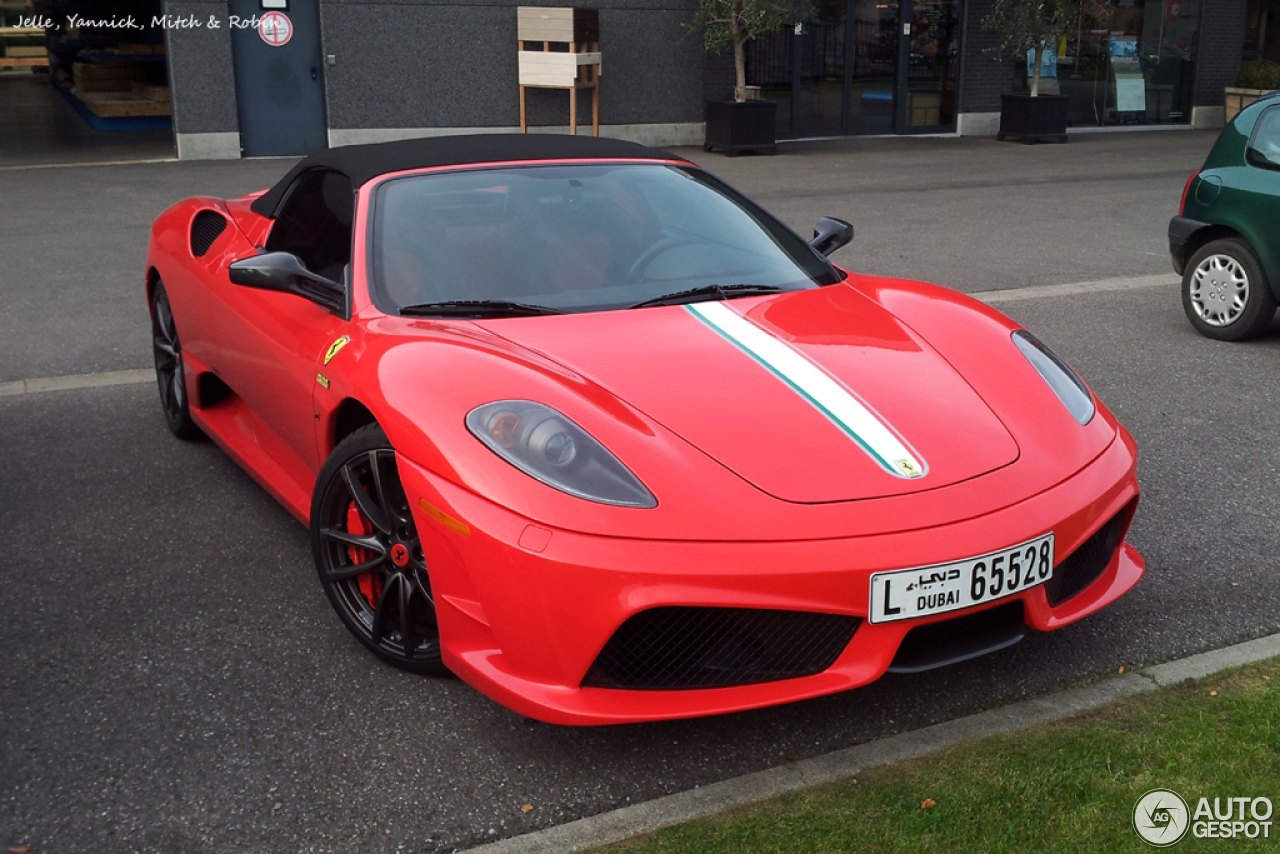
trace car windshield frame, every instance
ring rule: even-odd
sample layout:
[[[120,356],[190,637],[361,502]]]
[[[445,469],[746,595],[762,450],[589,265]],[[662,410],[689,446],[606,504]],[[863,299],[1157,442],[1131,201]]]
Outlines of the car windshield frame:
[[[371,302],[384,314],[399,315],[404,308],[406,316],[432,317],[430,310],[423,310],[423,303],[467,301],[507,301],[513,299],[552,309],[554,313],[571,314],[628,309],[664,295],[699,288],[710,292],[689,300],[734,298],[734,288],[754,283],[733,279],[722,281],[684,279],[613,283],[611,279],[602,287],[568,291],[564,294],[542,294],[512,296],[508,294],[474,292],[438,299],[415,300],[397,299],[388,285],[387,259],[383,256],[389,193],[404,182],[428,181],[464,174],[487,173],[524,173],[538,169],[541,177],[573,179],[572,171],[580,178],[593,178],[617,169],[669,170],[684,176],[742,212],[762,232],[761,237],[768,240],[775,265],[782,259],[794,266],[795,280],[769,283],[784,292],[821,287],[843,281],[847,274],[810,246],[807,241],[759,205],[712,174],[692,164],[660,160],[593,160],[564,162],[484,164],[468,167],[416,172],[385,177],[372,188],[368,196],[365,268],[368,293]],[[457,312],[443,312],[438,316],[458,318]],[[666,229],[664,223],[657,221],[660,232]],[[716,287],[723,287],[726,293],[715,293]]]

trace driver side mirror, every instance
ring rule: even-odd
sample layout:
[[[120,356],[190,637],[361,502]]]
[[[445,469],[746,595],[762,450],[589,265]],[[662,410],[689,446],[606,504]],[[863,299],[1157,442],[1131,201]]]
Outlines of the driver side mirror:
[[[854,231],[852,224],[839,219],[828,217],[822,217],[816,224],[813,238],[809,243],[810,247],[824,256],[829,256],[840,248],[848,244],[853,239]]]
[[[346,297],[345,289],[341,284],[309,271],[296,255],[285,252],[269,252],[234,261],[229,268],[229,279],[234,284],[251,288],[295,294],[316,303],[335,314],[341,315],[345,311]]]

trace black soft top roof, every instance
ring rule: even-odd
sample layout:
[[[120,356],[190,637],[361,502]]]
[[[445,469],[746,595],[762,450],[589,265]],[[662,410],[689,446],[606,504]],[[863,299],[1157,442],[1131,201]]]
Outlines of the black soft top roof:
[[[434,137],[333,148],[305,157],[268,191],[253,202],[250,208],[256,213],[273,219],[289,188],[300,174],[313,169],[329,169],[345,174],[356,188],[381,175],[413,169],[530,160],[642,158],[672,159],[672,154],[633,143],[604,138],[548,134],[483,134]]]

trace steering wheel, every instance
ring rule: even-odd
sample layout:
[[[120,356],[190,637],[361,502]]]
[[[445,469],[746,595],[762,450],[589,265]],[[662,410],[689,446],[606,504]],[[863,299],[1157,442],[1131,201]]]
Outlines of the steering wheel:
[[[660,256],[678,247],[697,244],[699,241],[684,237],[669,236],[660,239],[645,249],[635,260],[626,273],[625,280],[626,284],[635,284],[643,280],[643,274],[650,264]]]

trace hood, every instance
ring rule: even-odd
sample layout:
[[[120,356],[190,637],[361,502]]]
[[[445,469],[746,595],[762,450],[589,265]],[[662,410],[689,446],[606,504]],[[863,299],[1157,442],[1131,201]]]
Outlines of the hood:
[[[934,489],[971,479],[1013,462],[1020,451],[1007,429],[968,383],[933,348],[881,306],[844,284],[769,297],[599,313],[480,321],[491,332],[562,363],[649,416],[764,492],[788,502],[815,503],[875,498]]]

